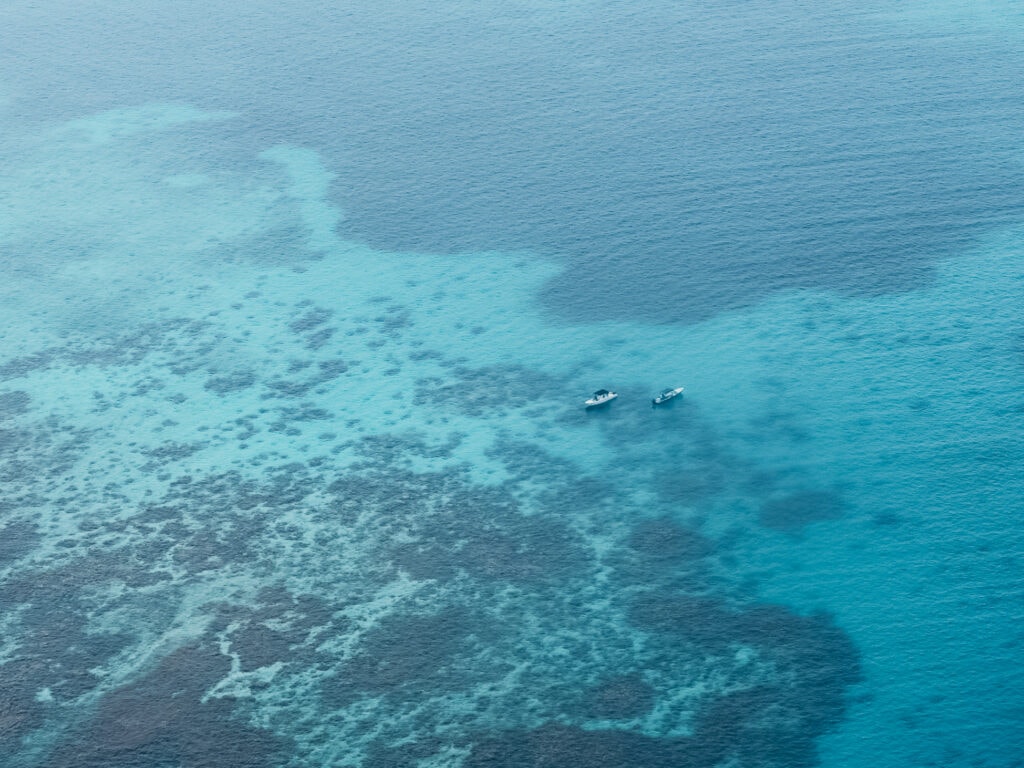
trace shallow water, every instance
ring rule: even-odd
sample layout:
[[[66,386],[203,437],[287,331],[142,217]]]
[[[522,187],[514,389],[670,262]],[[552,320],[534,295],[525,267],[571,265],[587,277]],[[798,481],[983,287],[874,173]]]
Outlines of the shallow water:
[[[545,2],[438,6],[401,3],[379,10],[305,2],[289,8],[216,2],[165,8],[96,1],[43,7],[16,1],[0,13],[0,201],[0,763],[6,766],[890,766],[1016,766],[1021,753],[1024,446],[1024,150],[1019,139],[1022,19],[1010,4],[836,4],[814,12],[791,3],[565,7]],[[605,385],[621,393],[609,407],[587,413],[581,400]],[[649,397],[670,384],[687,387],[683,397],[654,410]]]

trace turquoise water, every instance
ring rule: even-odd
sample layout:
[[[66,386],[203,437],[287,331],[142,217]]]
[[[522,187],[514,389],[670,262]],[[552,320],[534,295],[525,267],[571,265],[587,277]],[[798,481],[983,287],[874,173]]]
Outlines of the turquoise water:
[[[8,3],[0,20],[0,534],[0,766],[128,766],[1017,766],[1024,751],[1024,531],[1024,145],[1021,141],[1024,18],[1012,3],[832,3],[822,10],[791,3],[392,4],[374,8],[318,3],[91,3]],[[586,413],[581,400],[601,386],[621,393],[608,408]],[[678,384],[685,396],[656,410],[649,397]]]

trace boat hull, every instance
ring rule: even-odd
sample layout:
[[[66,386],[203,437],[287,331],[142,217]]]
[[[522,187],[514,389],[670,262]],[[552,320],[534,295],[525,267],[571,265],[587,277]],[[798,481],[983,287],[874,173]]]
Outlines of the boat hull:
[[[679,395],[683,393],[683,388],[679,388],[664,392],[652,399],[652,404],[659,405],[670,401]]]

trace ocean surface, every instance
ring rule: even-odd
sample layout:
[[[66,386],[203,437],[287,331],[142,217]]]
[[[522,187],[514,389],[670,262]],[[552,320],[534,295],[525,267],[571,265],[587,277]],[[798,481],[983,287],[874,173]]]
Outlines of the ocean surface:
[[[1024,766],[1024,17],[1017,1],[723,0],[434,2],[5,0],[0,15],[0,768],[900,768]],[[588,413],[581,401],[602,386],[620,393],[610,406]],[[650,396],[674,385],[685,395],[657,409]]]

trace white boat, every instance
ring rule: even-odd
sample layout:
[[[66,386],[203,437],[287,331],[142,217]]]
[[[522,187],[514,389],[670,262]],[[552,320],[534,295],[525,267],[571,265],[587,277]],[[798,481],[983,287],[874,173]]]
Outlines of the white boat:
[[[599,406],[609,402],[618,397],[618,393],[604,389],[601,389],[594,392],[593,396],[585,401],[585,406],[588,408]]]
[[[684,387],[679,387],[675,388],[664,389],[661,393],[652,399],[652,403],[655,405],[660,405],[674,398],[679,395],[684,391]]]

